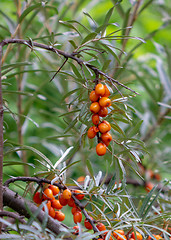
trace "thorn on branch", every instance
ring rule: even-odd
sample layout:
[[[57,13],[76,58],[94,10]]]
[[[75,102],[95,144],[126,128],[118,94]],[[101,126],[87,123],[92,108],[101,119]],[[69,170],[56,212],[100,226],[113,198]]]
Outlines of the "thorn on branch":
[[[68,58],[66,58],[62,65],[61,65],[57,71],[53,76],[50,81],[51,82],[60,71],[65,64],[68,60]]]

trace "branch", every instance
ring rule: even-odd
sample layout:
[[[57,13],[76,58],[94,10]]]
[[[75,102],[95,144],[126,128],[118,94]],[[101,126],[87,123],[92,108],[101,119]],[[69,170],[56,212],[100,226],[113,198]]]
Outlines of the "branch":
[[[4,216],[15,219],[19,220],[22,224],[26,224],[26,222],[23,218],[25,217],[23,216],[21,216],[13,212],[5,211],[1,211],[0,213],[0,217]]]
[[[26,218],[30,218],[31,216],[31,215],[27,210],[28,208],[33,215],[35,214],[35,213],[38,209],[34,204],[28,201],[11,190],[7,187],[4,186],[3,189],[3,197],[4,205],[5,205],[11,208],[20,214],[25,216]],[[67,230],[68,228],[67,226],[61,223],[60,223],[49,216],[48,215],[47,228],[49,229],[53,232],[58,235],[62,232],[63,229]],[[37,217],[38,221],[39,220],[42,224],[46,215],[46,213],[45,212],[41,210],[38,214]],[[68,237],[65,239],[72,240],[72,238],[70,237]]]

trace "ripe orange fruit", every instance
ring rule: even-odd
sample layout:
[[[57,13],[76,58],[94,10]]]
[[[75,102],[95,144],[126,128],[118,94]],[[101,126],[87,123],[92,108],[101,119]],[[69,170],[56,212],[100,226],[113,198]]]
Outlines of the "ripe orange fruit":
[[[95,89],[95,93],[99,96],[103,96],[105,93],[105,88],[103,84],[100,83],[96,85]]]
[[[96,151],[97,155],[101,156],[105,155],[106,151],[106,145],[103,143],[98,143],[96,147]]]
[[[33,201],[38,204],[41,204],[42,202],[42,197],[40,192],[36,192],[33,197]]]
[[[54,196],[58,194],[60,190],[59,189],[57,186],[51,185],[50,184],[49,189],[53,190],[52,191]]]
[[[99,101],[99,105],[102,107],[110,107],[111,105],[111,100],[107,97],[101,97]]]
[[[76,235],[79,233],[79,229],[78,225],[77,225],[73,227],[74,231],[75,232],[71,232]]]
[[[81,176],[77,178],[77,182],[84,182],[85,178],[84,176]]]
[[[47,188],[43,191],[43,198],[44,200],[48,200],[51,199],[52,200],[54,196],[53,197],[53,193],[51,189]]]
[[[104,84],[105,90],[105,95],[104,93],[103,97],[109,97],[110,96],[110,92],[107,86],[105,85]]]
[[[63,198],[67,200],[69,200],[71,197],[71,191],[69,189],[65,189],[63,192]]]
[[[63,221],[65,218],[65,214],[63,212],[59,211],[55,211],[55,219],[57,219],[59,221]]]
[[[53,199],[51,202],[52,207],[58,210],[62,209],[63,207],[59,201],[60,200]]]
[[[95,93],[94,89],[93,92],[92,90],[89,96],[90,101],[95,102],[97,102],[99,98],[99,96]]]
[[[122,230],[116,230],[113,232],[113,236],[116,238],[117,238],[120,236],[116,233],[119,233],[121,235],[125,235],[124,231]]]
[[[92,117],[92,121],[94,125],[98,125],[99,123],[100,118],[98,114],[93,114]]]
[[[154,176],[154,178],[158,181],[162,180],[161,179],[161,177],[159,173],[155,173]]]
[[[136,234],[137,240],[142,240],[143,239],[142,235],[138,232],[136,230]],[[135,238],[136,240],[134,232],[132,232],[131,236],[134,240]]]
[[[79,224],[82,220],[82,215],[81,211],[78,211],[73,214],[74,223],[77,224],[79,221]]]
[[[159,235],[154,235],[153,233],[153,235],[157,240],[162,239],[164,239]],[[147,239],[148,240],[149,240],[153,239],[149,236]]]
[[[84,225],[85,227],[90,230],[93,228],[89,221],[86,219],[85,218]],[[91,216],[90,218],[93,220],[93,218]]]
[[[90,111],[93,113],[98,113],[100,109],[100,106],[98,102],[93,102],[90,106]]]
[[[122,237],[120,236],[117,237],[117,240],[120,240],[127,239],[125,235],[122,235]]]
[[[68,201],[68,206],[73,207],[75,206],[75,203],[73,198],[71,197]]]
[[[111,126],[110,123],[104,120],[104,121],[101,122],[98,126],[98,128],[101,133],[105,133],[111,130]]]
[[[96,226],[99,231],[103,231],[107,229],[106,228],[104,224],[99,222],[98,222]]]
[[[149,192],[153,189],[154,185],[152,182],[146,182],[145,187],[146,191]]]
[[[59,197],[59,201],[62,206],[66,206],[68,204],[68,200],[66,199],[64,199],[63,194],[60,194]]]
[[[72,210],[71,211],[73,215],[77,212],[80,211],[82,211],[76,206],[72,207]]]
[[[46,204],[48,211],[50,210],[51,206],[51,201],[49,199]],[[42,210],[45,211],[44,206]]]
[[[52,206],[49,210],[49,214],[53,219],[55,216],[55,211],[53,207]]]
[[[98,110],[98,115],[101,117],[106,117],[108,115],[108,111],[107,107],[101,107],[99,111]],[[99,106],[100,106],[100,105],[99,104]]]
[[[82,200],[84,197],[83,191],[79,190],[73,190],[74,193],[76,193],[75,196],[78,200]]]
[[[93,126],[89,128],[87,134],[88,138],[92,139],[93,138],[94,138],[99,130],[97,127]]]
[[[112,139],[112,135],[108,132],[104,133],[101,135],[101,138],[103,142],[107,147]]]

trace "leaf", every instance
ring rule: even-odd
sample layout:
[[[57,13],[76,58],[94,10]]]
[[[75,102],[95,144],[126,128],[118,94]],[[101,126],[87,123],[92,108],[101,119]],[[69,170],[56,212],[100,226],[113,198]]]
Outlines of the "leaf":
[[[91,19],[95,25],[96,27],[97,25],[97,24],[94,19],[93,19],[89,13],[85,12],[83,12],[84,14],[85,15]]]
[[[108,44],[102,43],[100,40],[99,44],[101,44],[107,51],[108,52],[112,54],[119,64],[120,64],[120,60],[117,55],[111,48],[106,45]]]
[[[104,23],[104,27],[103,27],[101,35],[103,36],[106,29],[106,25],[107,25],[110,19],[114,9],[114,7],[112,7],[107,13],[105,17]]]
[[[165,104],[167,103],[158,102],[159,105],[167,108],[171,109],[171,105]]]
[[[97,33],[93,32],[92,32],[89,34],[82,40],[81,45],[82,45],[89,41],[93,39],[97,36]]]
[[[66,129],[65,128],[64,134],[71,130],[75,125],[78,121],[78,117],[76,117],[76,118],[72,120]]]
[[[73,146],[72,146],[68,148],[63,154],[59,160],[58,159],[54,166],[54,169],[56,169],[59,164],[63,161],[64,161],[64,160],[71,150],[72,148],[73,150]]]
[[[87,159],[86,161],[86,165],[90,174],[94,181],[95,183],[94,174],[94,173],[90,160]]]
[[[80,36],[82,36],[81,33],[76,29],[78,28],[76,28],[71,24],[65,21],[59,20],[59,23],[70,28],[75,30]]]
[[[3,167],[15,165],[25,165],[29,166],[33,168],[35,168],[35,165],[31,163],[25,163],[17,161],[3,161]]]
[[[136,127],[133,127],[129,133],[129,137],[131,138],[132,137],[138,133],[141,126],[143,122],[143,120],[138,121],[140,122],[136,122],[138,123],[134,126]]]
[[[73,71],[78,78],[82,78],[82,77],[77,68],[73,63],[69,62],[69,63],[71,66]]]

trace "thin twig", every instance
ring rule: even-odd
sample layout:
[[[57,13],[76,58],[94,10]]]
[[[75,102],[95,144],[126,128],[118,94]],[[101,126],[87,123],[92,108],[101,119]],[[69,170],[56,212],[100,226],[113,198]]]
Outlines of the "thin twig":
[[[51,82],[60,71],[65,64],[68,60],[68,58],[66,58],[62,65],[61,65],[57,71],[53,76],[50,81]]]
[[[26,216],[21,216],[13,212],[5,211],[1,211],[0,213],[0,217],[3,217],[4,216],[19,220],[19,222],[23,223],[21,224],[26,224],[26,222],[23,218]]]

